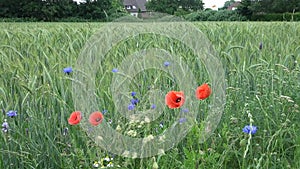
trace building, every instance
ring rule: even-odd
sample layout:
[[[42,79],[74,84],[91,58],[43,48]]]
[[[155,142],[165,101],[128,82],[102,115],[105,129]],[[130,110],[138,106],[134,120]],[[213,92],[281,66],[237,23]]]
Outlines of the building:
[[[138,17],[139,13],[141,16],[141,17],[145,16],[147,12],[146,8],[145,4],[146,5],[147,0],[123,0],[123,4],[126,10],[133,16]]]
[[[236,10],[237,8],[240,4],[240,3],[241,2],[237,1],[231,4],[231,5],[227,7],[227,10]]]

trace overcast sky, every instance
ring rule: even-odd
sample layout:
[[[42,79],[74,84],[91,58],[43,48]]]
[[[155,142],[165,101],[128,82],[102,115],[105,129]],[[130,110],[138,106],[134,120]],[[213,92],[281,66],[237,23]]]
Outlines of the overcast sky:
[[[212,8],[213,5],[216,5],[216,9],[217,8],[223,7],[224,3],[228,0],[202,0],[203,3],[205,3],[204,7],[207,8]]]

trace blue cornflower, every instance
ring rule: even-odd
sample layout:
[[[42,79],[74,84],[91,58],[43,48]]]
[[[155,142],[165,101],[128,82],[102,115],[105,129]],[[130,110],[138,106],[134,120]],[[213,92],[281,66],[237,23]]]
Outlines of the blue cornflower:
[[[136,94],[136,92],[131,92],[131,96],[133,96],[133,98]]]
[[[133,110],[135,107],[135,105],[131,103],[131,104],[128,105],[128,110]]]
[[[8,130],[9,126],[6,119],[4,119],[4,121],[2,125],[2,131],[6,133]]]
[[[71,67],[68,67],[63,69],[64,73],[69,74],[73,71]]]
[[[189,109],[187,108],[183,108],[180,110],[184,113],[188,113],[189,111]]]
[[[179,120],[179,124],[183,124],[182,123],[186,122],[187,119],[185,118],[180,118]]]
[[[151,109],[155,109],[156,107],[155,103],[154,105],[153,103],[151,106]]]
[[[242,129],[244,133],[249,134],[255,134],[257,132],[257,128],[258,127],[254,126],[247,125]]]
[[[114,73],[118,72],[118,69],[117,68],[113,68],[112,71]]]
[[[16,111],[11,110],[7,112],[7,116],[12,117],[18,116],[17,115],[17,111]]]
[[[170,62],[166,61],[164,63],[165,68],[166,66],[167,68],[170,64]]]
[[[131,99],[131,104],[136,105],[138,105],[136,104],[140,101],[137,99]]]
[[[103,115],[107,113],[109,111],[105,109],[105,110],[102,111],[102,113]]]

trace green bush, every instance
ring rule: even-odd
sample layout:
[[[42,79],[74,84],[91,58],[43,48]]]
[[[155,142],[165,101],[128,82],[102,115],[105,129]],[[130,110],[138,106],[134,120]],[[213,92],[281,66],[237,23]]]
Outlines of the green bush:
[[[241,21],[246,20],[246,18],[238,14],[236,11],[222,10],[217,11],[213,10],[204,10],[206,11],[201,11],[190,13],[192,14],[186,15],[186,17],[185,18],[190,21]]]
[[[300,14],[299,12],[297,13],[277,13],[261,14],[257,14],[252,16],[251,19],[253,21],[300,21]]]

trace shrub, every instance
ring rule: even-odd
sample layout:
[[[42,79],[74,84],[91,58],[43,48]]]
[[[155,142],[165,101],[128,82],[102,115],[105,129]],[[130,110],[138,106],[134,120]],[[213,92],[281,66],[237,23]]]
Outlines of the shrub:
[[[206,10],[204,11],[200,11],[194,12],[190,14],[186,15],[186,17],[185,18],[190,21],[242,21],[247,19],[243,16],[239,15],[236,11],[222,10],[217,11],[213,10]]]
[[[300,12],[296,13],[277,13],[261,14],[256,14],[251,17],[251,20],[254,21],[300,21]]]

